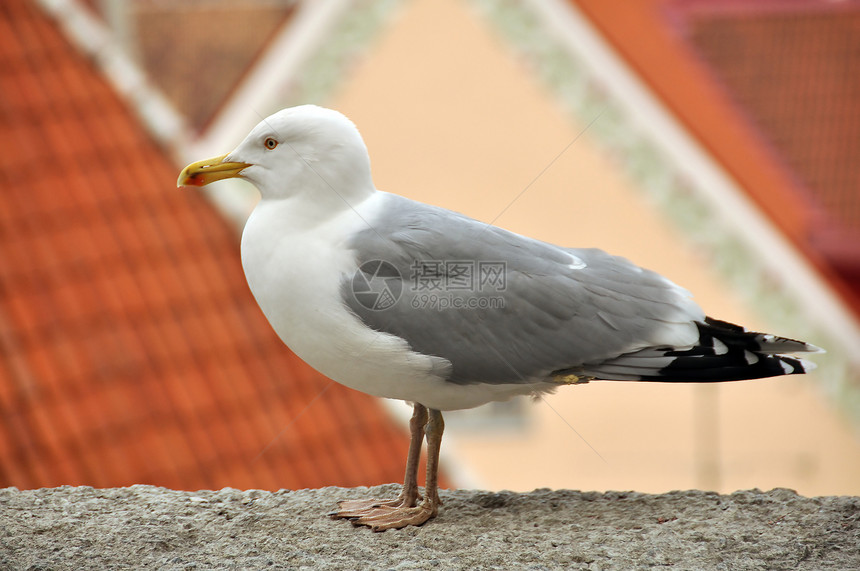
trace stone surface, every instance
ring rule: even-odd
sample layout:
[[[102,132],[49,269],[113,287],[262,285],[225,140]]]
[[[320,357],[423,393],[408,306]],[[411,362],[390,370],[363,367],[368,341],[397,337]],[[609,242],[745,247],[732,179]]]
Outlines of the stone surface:
[[[740,491],[727,496],[693,490],[656,495],[627,492],[590,492],[537,490],[527,494],[457,490],[441,492],[445,504],[439,516],[422,527],[377,533],[326,517],[338,499],[396,495],[399,487],[392,485],[368,489],[325,489],[274,492],[234,490],[185,492],[147,486],[112,489],[73,487],[22,491],[12,488],[0,490],[0,570],[210,569],[632,569],[662,566],[674,569],[860,569],[860,497],[802,497],[787,489]]]

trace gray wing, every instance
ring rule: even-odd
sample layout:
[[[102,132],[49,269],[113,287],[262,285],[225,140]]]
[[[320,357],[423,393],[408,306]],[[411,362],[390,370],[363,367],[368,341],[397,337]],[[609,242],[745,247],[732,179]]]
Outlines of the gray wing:
[[[388,194],[381,214],[369,223],[373,227],[358,233],[349,245],[356,254],[359,270],[342,284],[343,301],[369,327],[404,338],[416,352],[441,357],[452,363],[450,381],[458,383],[518,383],[545,380],[556,374],[589,374],[589,366],[652,347],[691,344],[697,336],[694,320],[705,317],[685,292],[661,276],[596,249],[566,249],[511,233],[449,211]]]

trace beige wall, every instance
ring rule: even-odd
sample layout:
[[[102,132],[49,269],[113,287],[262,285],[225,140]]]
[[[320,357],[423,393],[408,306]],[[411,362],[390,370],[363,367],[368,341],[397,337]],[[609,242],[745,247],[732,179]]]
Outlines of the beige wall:
[[[444,206],[524,234],[568,246],[596,246],[656,270],[691,290],[709,314],[755,327],[765,326],[717,276],[706,258],[669,225],[587,133],[577,138],[584,125],[572,121],[552,96],[468,2],[453,0],[415,0],[405,3],[328,104],[343,111],[357,123],[369,146],[377,187],[425,202]],[[860,494],[860,445],[848,427],[821,398],[810,376],[708,386],[605,382],[565,388],[543,402],[527,405],[529,421],[523,431],[450,429],[443,450],[444,462],[461,464],[484,488],[526,490],[538,487],[656,491],[697,487],[730,491],[738,488],[787,486],[805,494]],[[575,428],[605,461],[573,432]],[[708,468],[716,457],[718,471]]]

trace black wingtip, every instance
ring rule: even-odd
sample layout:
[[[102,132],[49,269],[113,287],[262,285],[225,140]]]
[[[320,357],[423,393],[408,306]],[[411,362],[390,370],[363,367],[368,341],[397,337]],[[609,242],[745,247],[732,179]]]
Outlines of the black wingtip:
[[[667,351],[665,355],[672,358],[671,362],[657,372],[654,378],[643,378],[643,380],[653,380],[701,382],[715,382],[753,379],[807,373],[817,368],[814,363],[785,353],[811,352],[821,352],[820,348],[802,341],[750,331],[729,322],[706,318],[704,322],[697,323],[700,335],[699,342],[696,346],[679,350]]]
[[[807,373],[817,368],[814,363],[792,355],[796,353],[812,353],[821,352],[820,348],[801,341],[750,331],[732,323],[708,318],[701,322],[697,322],[699,337],[696,345],[683,347],[659,346],[646,348],[614,358],[604,362],[564,373],[586,374],[596,379],[617,380],[637,380],[655,382],[717,382],[743,380]]]

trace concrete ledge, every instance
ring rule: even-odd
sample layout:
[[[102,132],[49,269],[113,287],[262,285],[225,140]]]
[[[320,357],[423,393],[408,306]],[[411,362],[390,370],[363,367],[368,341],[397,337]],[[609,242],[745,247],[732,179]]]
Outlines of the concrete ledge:
[[[391,485],[368,489],[325,489],[275,492],[233,490],[186,492],[146,486],[111,489],[72,487],[22,491],[12,488],[0,490],[0,570],[193,569],[627,569],[662,565],[676,569],[860,569],[860,497],[802,497],[786,489],[741,491],[727,496],[691,490],[658,495],[539,490],[526,494],[473,491],[442,491],[445,506],[439,517],[422,527],[376,533],[325,517],[339,499],[395,495],[400,487]]]

